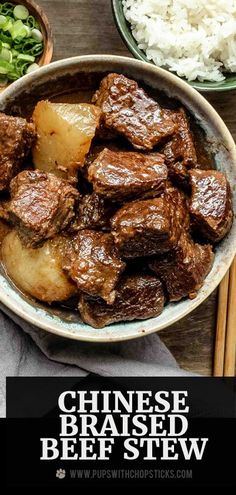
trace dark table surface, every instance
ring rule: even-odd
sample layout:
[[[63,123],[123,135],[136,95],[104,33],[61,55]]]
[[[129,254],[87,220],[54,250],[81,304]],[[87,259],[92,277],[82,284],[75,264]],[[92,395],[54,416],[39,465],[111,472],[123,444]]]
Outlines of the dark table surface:
[[[104,53],[131,56],[122,41],[116,29],[113,19],[110,0],[39,0],[40,5],[45,9],[52,27],[54,38],[54,55],[53,60],[74,56],[87,54]],[[213,362],[215,329],[217,306],[217,291],[215,291],[203,304],[188,316],[165,330],[161,331],[159,335],[173,353],[180,365],[186,369],[202,373],[206,375],[211,375]],[[207,98],[217,110],[229,128],[234,138],[236,138],[236,92],[213,94],[207,94]]]

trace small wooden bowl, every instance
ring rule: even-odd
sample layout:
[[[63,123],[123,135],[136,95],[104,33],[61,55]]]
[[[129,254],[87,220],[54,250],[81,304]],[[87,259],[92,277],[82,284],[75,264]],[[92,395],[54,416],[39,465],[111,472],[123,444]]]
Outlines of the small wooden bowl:
[[[43,9],[32,0],[10,0],[10,3],[18,5],[24,5],[40,24],[43,36],[44,44],[44,51],[37,61],[40,66],[48,65],[51,61],[53,53],[53,40],[52,31],[50,26],[49,21]],[[0,3],[4,3],[2,0]]]

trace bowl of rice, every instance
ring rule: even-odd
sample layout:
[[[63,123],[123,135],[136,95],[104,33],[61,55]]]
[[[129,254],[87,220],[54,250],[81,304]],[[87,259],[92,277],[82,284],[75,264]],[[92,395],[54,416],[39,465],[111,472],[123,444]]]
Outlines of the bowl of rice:
[[[124,41],[131,52],[135,57],[163,68],[180,77],[196,89],[203,91],[223,91],[236,89],[236,0],[122,0],[112,0],[113,12],[117,27]]]

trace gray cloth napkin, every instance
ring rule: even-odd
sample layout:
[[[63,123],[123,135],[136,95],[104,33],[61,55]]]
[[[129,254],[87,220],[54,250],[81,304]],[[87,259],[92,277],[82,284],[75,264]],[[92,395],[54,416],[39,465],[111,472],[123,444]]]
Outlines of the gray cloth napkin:
[[[29,324],[12,313],[4,306],[0,304],[0,326],[1,330],[0,345],[0,417],[5,417],[5,393],[7,376],[85,376],[91,372],[103,376],[193,376],[192,374],[180,369],[175,359],[160,339],[156,333],[139,339],[118,343],[94,344],[70,340],[53,335]]]

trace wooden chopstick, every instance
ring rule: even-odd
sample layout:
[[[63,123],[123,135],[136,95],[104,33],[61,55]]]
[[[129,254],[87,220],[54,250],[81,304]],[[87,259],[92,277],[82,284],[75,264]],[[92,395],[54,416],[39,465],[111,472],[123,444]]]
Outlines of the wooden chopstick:
[[[229,284],[228,301],[227,322],[227,326],[225,346],[224,373],[224,376],[235,376],[235,369],[236,347],[236,256],[233,262],[229,271]]]
[[[219,287],[218,302],[217,324],[216,329],[214,364],[213,376],[235,376],[236,342],[236,258],[235,258],[229,270],[226,274]]]
[[[213,376],[223,376],[224,372],[224,366],[225,344],[226,331],[227,317],[228,301],[229,283],[229,271],[228,271],[220,284],[219,288],[218,297],[218,304],[217,321],[215,342],[214,361],[214,365]]]

